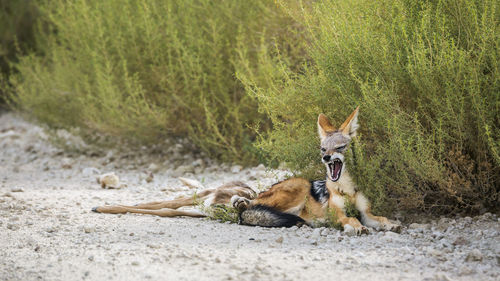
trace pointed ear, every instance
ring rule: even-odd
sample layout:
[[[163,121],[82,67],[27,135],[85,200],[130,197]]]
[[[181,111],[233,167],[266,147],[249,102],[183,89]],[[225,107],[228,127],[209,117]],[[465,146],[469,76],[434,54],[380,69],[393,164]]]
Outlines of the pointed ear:
[[[328,133],[336,131],[335,130],[335,129],[327,117],[323,114],[319,114],[318,119],[318,132],[321,140],[323,140],[326,136]]]
[[[359,127],[358,122],[358,114],[359,106],[358,106],[345,121],[340,127],[339,129],[342,133],[342,134],[350,136],[351,138],[355,136],[356,135],[356,131]]]

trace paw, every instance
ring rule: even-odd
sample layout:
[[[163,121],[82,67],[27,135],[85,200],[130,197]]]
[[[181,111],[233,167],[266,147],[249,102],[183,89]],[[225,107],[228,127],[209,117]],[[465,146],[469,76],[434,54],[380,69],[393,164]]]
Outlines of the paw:
[[[358,236],[365,234],[369,234],[369,229],[364,226],[358,226],[354,227],[348,224],[344,225],[344,233],[349,236],[359,235]]]
[[[368,228],[364,227],[366,226],[363,226],[356,228],[357,235],[369,234],[369,232]]]
[[[119,206],[98,206],[100,207],[96,207],[92,208],[92,211],[98,213],[102,213],[119,214],[123,214],[128,212],[126,208]]]
[[[235,195],[231,197],[231,205],[236,209],[240,211],[247,209],[250,203],[250,200],[244,197],[241,197],[237,195]]]

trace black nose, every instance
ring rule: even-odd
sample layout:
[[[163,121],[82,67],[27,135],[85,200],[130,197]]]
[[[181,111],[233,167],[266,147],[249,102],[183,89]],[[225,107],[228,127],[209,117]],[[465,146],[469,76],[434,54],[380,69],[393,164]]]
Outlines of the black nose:
[[[331,157],[330,155],[325,155],[324,157],[323,155],[323,160],[326,162],[330,161]]]

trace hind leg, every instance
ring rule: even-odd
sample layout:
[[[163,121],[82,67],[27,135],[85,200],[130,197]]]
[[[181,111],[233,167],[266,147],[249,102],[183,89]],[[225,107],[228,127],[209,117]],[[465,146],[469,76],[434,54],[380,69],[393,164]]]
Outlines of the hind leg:
[[[134,206],[122,205],[104,206],[100,206],[92,208],[92,211],[100,213],[122,214],[129,212],[133,212],[133,210],[159,210],[165,208],[171,210],[177,209],[181,207],[188,206],[192,206],[204,202],[210,198],[210,196],[216,191],[213,189],[209,189],[201,192],[190,197],[185,197],[177,199],[164,201],[158,201],[146,203],[139,204]],[[165,212],[168,213],[175,213],[173,212]]]
[[[172,200],[164,201],[151,202],[147,203],[138,204],[134,206],[125,206],[128,207],[133,207],[139,209],[148,209],[155,210],[165,208],[176,209],[185,206],[190,206],[195,205],[199,203],[198,201],[204,201],[203,198],[196,199],[192,197],[187,197],[185,198],[181,198]]]
[[[206,217],[203,213],[196,211],[190,211],[171,209],[166,208],[157,210],[153,210],[133,208],[125,206],[103,206],[97,207],[92,209],[92,211],[102,213],[120,214],[127,213],[133,213],[155,215],[165,217],[187,216],[192,217]]]

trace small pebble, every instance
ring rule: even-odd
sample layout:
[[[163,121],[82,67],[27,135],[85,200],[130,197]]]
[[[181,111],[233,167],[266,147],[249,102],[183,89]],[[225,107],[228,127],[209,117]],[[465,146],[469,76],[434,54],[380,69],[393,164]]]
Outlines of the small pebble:
[[[483,254],[477,249],[473,249],[473,250],[469,252],[465,260],[468,262],[482,261],[483,259]]]
[[[242,170],[242,166],[238,165],[235,165],[231,167],[231,172],[235,174],[240,172]]]
[[[95,227],[91,226],[84,226],[83,229],[85,233],[90,233],[95,232]]]

